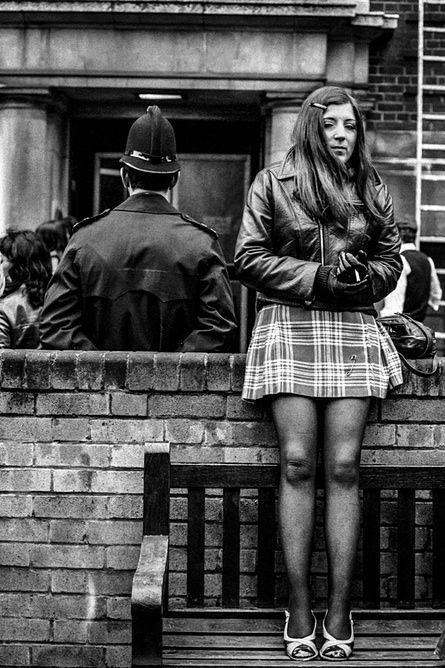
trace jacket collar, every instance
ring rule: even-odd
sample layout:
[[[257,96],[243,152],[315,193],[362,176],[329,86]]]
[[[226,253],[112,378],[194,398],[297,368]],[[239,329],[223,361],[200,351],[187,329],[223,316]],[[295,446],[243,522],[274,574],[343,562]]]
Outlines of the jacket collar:
[[[293,155],[293,146],[288,151],[285,156],[281,162],[274,163],[270,168],[279,180],[283,180],[295,177],[295,165]]]
[[[159,214],[180,215],[180,212],[167,201],[166,198],[159,194],[147,193],[138,193],[127,198],[127,199],[114,209],[116,211],[125,211],[149,213]]]
[[[418,250],[415,244],[411,242],[406,242],[401,244],[400,253],[405,252],[403,251]]]

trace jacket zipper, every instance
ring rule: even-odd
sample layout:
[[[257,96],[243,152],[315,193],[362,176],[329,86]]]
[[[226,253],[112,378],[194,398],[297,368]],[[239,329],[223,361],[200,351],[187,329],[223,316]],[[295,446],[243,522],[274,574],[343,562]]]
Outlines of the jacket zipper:
[[[318,220],[317,223],[319,231],[320,244],[321,260],[321,264],[324,265],[325,263],[325,259],[324,254],[325,256],[324,241],[323,232],[321,223]]]
[[[324,256],[325,252],[324,245],[324,239],[323,234],[322,227],[319,221],[320,220],[316,220],[318,228],[320,242],[321,264],[324,265]],[[315,300],[315,296],[314,296],[309,300],[305,300],[304,304],[307,309],[311,307]]]

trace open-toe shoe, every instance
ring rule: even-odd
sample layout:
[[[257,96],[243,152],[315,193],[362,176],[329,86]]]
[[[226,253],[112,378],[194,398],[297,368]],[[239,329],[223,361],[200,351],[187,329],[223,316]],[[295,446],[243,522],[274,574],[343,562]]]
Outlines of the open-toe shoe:
[[[283,638],[284,638],[285,650],[287,655],[291,660],[298,661],[308,661],[314,659],[318,656],[318,651],[315,644],[316,632],[316,626],[317,622],[314,613],[311,611],[314,621],[314,627],[312,633],[302,638],[293,638],[289,637],[287,631],[290,614],[286,609],[285,614],[285,622]]]
[[[337,639],[326,630],[325,623],[327,612],[323,620],[322,630],[325,641],[319,652],[321,658],[330,661],[342,661],[348,659],[352,653],[354,642],[354,635],[352,615],[349,615],[351,633],[349,638],[345,640]]]

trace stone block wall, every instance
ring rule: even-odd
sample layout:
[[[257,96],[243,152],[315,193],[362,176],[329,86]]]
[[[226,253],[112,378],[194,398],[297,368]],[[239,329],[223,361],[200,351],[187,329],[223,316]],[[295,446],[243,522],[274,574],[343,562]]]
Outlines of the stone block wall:
[[[0,356],[0,666],[57,666],[130,667],[131,661],[130,591],[142,533],[142,479],[144,448],[146,443],[169,442],[173,462],[278,462],[275,432],[266,411],[240,401],[244,367],[244,355],[44,352],[3,351]],[[367,427],[362,462],[401,465],[432,464],[445,467],[445,381],[442,373],[430,381],[407,377],[407,383],[384,402],[374,402]],[[171,604],[184,606],[186,553],[184,539],[186,500],[179,492],[171,501]],[[221,505],[218,491],[210,491],[207,501],[209,542],[206,557],[206,604],[219,605],[219,565],[221,541]],[[243,606],[253,601],[256,498],[247,491],[242,500],[243,519],[241,592]],[[427,497],[419,518],[418,599],[428,585],[429,562],[428,543],[430,501]],[[383,519],[382,534],[388,545],[388,562],[384,564],[382,586],[391,604],[391,520],[396,502],[389,496]],[[325,565],[320,533],[314,558],[315,588],[320,593],[325,585]]]

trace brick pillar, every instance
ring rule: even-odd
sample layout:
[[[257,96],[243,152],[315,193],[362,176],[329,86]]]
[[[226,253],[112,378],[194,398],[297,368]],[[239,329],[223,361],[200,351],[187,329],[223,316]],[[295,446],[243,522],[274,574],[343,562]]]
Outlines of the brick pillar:
[[[0,234],[8,227],[24,229],[29,228],[33,229],[43,221],[53,217],[60,211],[66,216],[67,212],[68,187],[67,178],[67,124],[64,106],[61,102],[43,91],[38,91],[2,89],[0,100]]]

